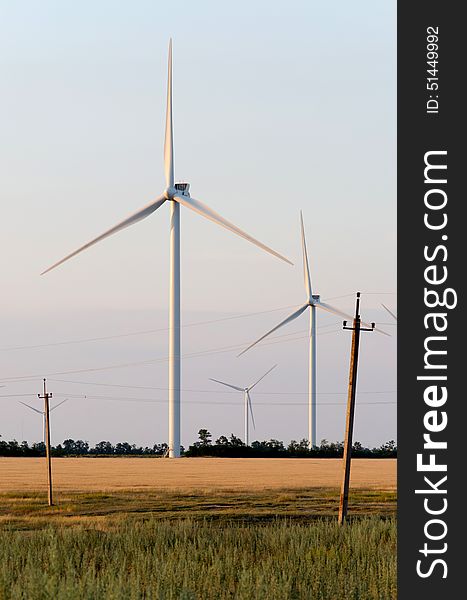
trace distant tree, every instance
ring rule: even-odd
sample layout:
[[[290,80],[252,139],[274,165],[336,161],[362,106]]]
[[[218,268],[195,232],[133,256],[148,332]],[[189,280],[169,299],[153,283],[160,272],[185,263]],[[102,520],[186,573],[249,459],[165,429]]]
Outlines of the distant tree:
[[[212,434],[206,429],[200,429],[198,432],[199,442],[199,446],[203,447],[208,446],[212,443],[211,438],[212,438]]]
[[[362,444],[358,441],[356,441],[355,443],[354,441],[352,448],[352,452],[358,452],[363,450],[363,448]]]
[[[89,446],[88,442],[81,440],[74,441],[73,439],[68,439],[63,442],[64,453],[67,455],[84,455],[88,454]]]
[[[63,445],[64,453],[68,455],[73,454],[74,454],[74,449],[75,441],[72,439],[68,439],[64,440]]]
[[[21,455],[25,456],[29,456],[30,454],[30,449],[27,441],[22,441],[20,447],[21,451]]]
[[[33,443],[31,447],[31,448],[36,456],[45,456],[46,450],[46,448],[44,442],[39,442],[37,443]]]
[[[92,454],[101,455],[109,455],[114,454],[115,450],[114,446],[108,441],[101,441],[96,444],[95,447],[90,450],[91,455]]]
[[[292,455],[297,456],[305,456],[310,453],[308,440],[304,438],[298,442],[296,440],[292,440],[287,447],[287,452]]]
[[[89,448],[89,443],[85,441],[81,440],[77,440],[75,443],[75,453],[78,455],[83,455],[88,454]]]
[[[267,442],[267,447],[272,449],[275,450],[285,450],[283,442],[275,439],[272,439]]]
[[[390,440],[384,444],[379,448],[373,449],[373,452],[377,455],[381,457],[390,458],[397,456],[397,448],[396,444],[394,440]]]
[[[20,447],[18,442],[15,439],[9,442],[9,446],[10,452],[16,452],[18,456],[19,454],[20,456]]]
[[[244,442],[240,439],[241,438],[236,437],[232,432],[229,441],[229,445],[233,447],[236,447],[245,446]]]
[[[154,444],[153,448],[152,449],[152,453],[153,453],[157,455],[163,455],[167,452],[168,448],[168,445],[165,443],[161,443],[163,444]]]
[[[116,444],[115,449],[115,454],[120,455],[127,455],[132,453],[132,446],[127,442],[120,443],[120,442]]]
[[[52,448],[52,455],[58,457],[64,456],[65,453],[64,452],[63,446],[60,444],[59,444],[54,448]]]

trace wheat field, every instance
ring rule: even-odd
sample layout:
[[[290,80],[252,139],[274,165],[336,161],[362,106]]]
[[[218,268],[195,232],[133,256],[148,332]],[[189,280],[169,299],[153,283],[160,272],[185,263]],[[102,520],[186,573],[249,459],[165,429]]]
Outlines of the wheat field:
[[[245,490],[323,488],[336,488],[340,486],[342,474],[342,461],[338,459],[257,459],[185,458],[174,460],[147,458],[54,458],[52,463],[54,490],[63,491],[106,491],[154,489],[163,490]],[[46,482],[45,458],[0,458],[0,492],[24,491],[28,492],[42,490]],[[396,490],[396,459],[357,459],[352,462],[351,487],[357,489]]]

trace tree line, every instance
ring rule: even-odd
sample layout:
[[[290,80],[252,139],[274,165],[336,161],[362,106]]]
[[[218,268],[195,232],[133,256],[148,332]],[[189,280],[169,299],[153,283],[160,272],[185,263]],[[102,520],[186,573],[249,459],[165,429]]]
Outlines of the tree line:
[[[68,439],[56,446],[51,446],[51,453],[54,457],[77,456],[162,456],[167,453],[168,447],[165,443],[159,444],[155,444],[151,447],[144,447],[126,442],[120,442],[114,445],[108,441],[102,441],[91,447],[87,441]],[[0,456],[29,457],[36,457],[45,456],[45,446],[44,442],[32,443],[30,446],[27,441],[19,442],[15,440],[9,441],[4,441],[0,439]]]
[[[239,438],[232,434],[229,438],[221,436],[213,443],[211,433],[205,429],[200,429],[198,433],[199,440],[189,447],[185,454],[187,456],[248,457],[272,457],[277,458],[281,457],[310,458],[340,458],[343,454],[344,442],[329,442],[323,438],[319,446],[309,447],[308,440],[304,439],[299,441],[293,440],[286,446],[282,441],[274,439],[266,441],[254,441],[248,446]],[[367,448],[357,441],[352,445],[352,456],[356,458],[397,458],[397,446],[395,440],[390,440],[379,447]]]
[[[228,437],[222,435],[213,442],[211,433],[206,429],[199,429],[198,434],[198,441],[193,444],[186,450],[182,447],[182,455],[189,457],[199,457],[203,456],[222,457],[278,458],[282,457],[309,458],[340,458],[343,454],[343,442],[329,442],[323,438],[319,446],[310,449],[306,438],[299,441],[291,440],[287,446],[280,440],[272,439],[265,441],[254,441],[248,446],[239,438],[232,434]],[[61,444],[51,447],[51,454],[55,457],[78,456],[166,456],[169,448],[166,443],[155,444],[151,447],[144,447],[126,442],[120,442],[114,445],[108,441],[102,441],[91,447],[87,441],[68,439]],[[45,444],[41,442],[30,445],[25,441],[20,443],[15,440],[7,441],[0,439],[0,456],[25,457],[34,457],[45,456]],[[358,441],[353,444],[352,453],[353,458],[397,458],[397,445],[393,439],[377,447],[371,448],[365,447]]]

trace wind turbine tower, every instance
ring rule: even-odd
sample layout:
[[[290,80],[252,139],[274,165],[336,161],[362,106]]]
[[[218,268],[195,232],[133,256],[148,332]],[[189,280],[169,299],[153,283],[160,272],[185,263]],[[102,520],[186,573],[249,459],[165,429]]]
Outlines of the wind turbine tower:
[[[174,157],[172,103],[172,42],[170,39],[168,55],[168,75],[164,156],[165,188],[162,194],[154,200],[113,227],[71,253],[45,270],[43,275],[100,241],[147,217],[168,201],[170,205],[170,250],[169,299],[169,434],[168,436],[169,457],[175,458],[180,456],[180,414],[181,392],[181,350],[180,283],[180,206],[184,207],[223,227],[289,264],[294,264],[277,252],[254,238],[224,218],[205,204],[191,197],[189,192],[190,186],[187,182],[176,183],[174,177]]]
[[[237,386],[212,378],[210,380],[231,388],[239,392],[243,392],[244,398],[244,437],[245,445],[249,447],[249,411],[251,416],[253,426],[255,429],[255,423],[253,414],[251,398],[250,391],[273,370],[278,365],[274,365],[262,376],[253,384],[244,388]]]
[[[301,245],[302,247],[304,283],[307,300],[305,304],[241,352],[238,356],[243,354],[274,332],[297,318],[308,309],[310,309],[309,330],[308,380],[308,441],[310,449],[317,445],[316,426],[316,308],[326,311],[351,321],[353,317],[326,303],[322,302],[319,294],[313,294],[303,219],[302,213],[300,212]],[[375,329],[381,333],[389,335],[380,330]]]

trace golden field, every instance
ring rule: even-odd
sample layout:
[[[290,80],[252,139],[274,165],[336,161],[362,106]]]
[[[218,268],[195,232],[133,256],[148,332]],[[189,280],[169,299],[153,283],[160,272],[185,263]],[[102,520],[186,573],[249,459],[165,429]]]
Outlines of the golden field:
[[[183,458],[176,460],[156,458],[87,458],[54,458],[52,462],[54,489],[58,491],[91,491],[152,490],[169,491],[248,490],[252,491],[315,488],[339,488],[342,476],[342,461],[338,459],[303,459],[283,458],[279,459],[207,458]],[[46,484],[45,458],[0,458],[0,493],[19,491],[27,492],[42,491]],[[396,459],[357,459],[352,462],[351,487],[355,489],[378,490],[396,490]]]

